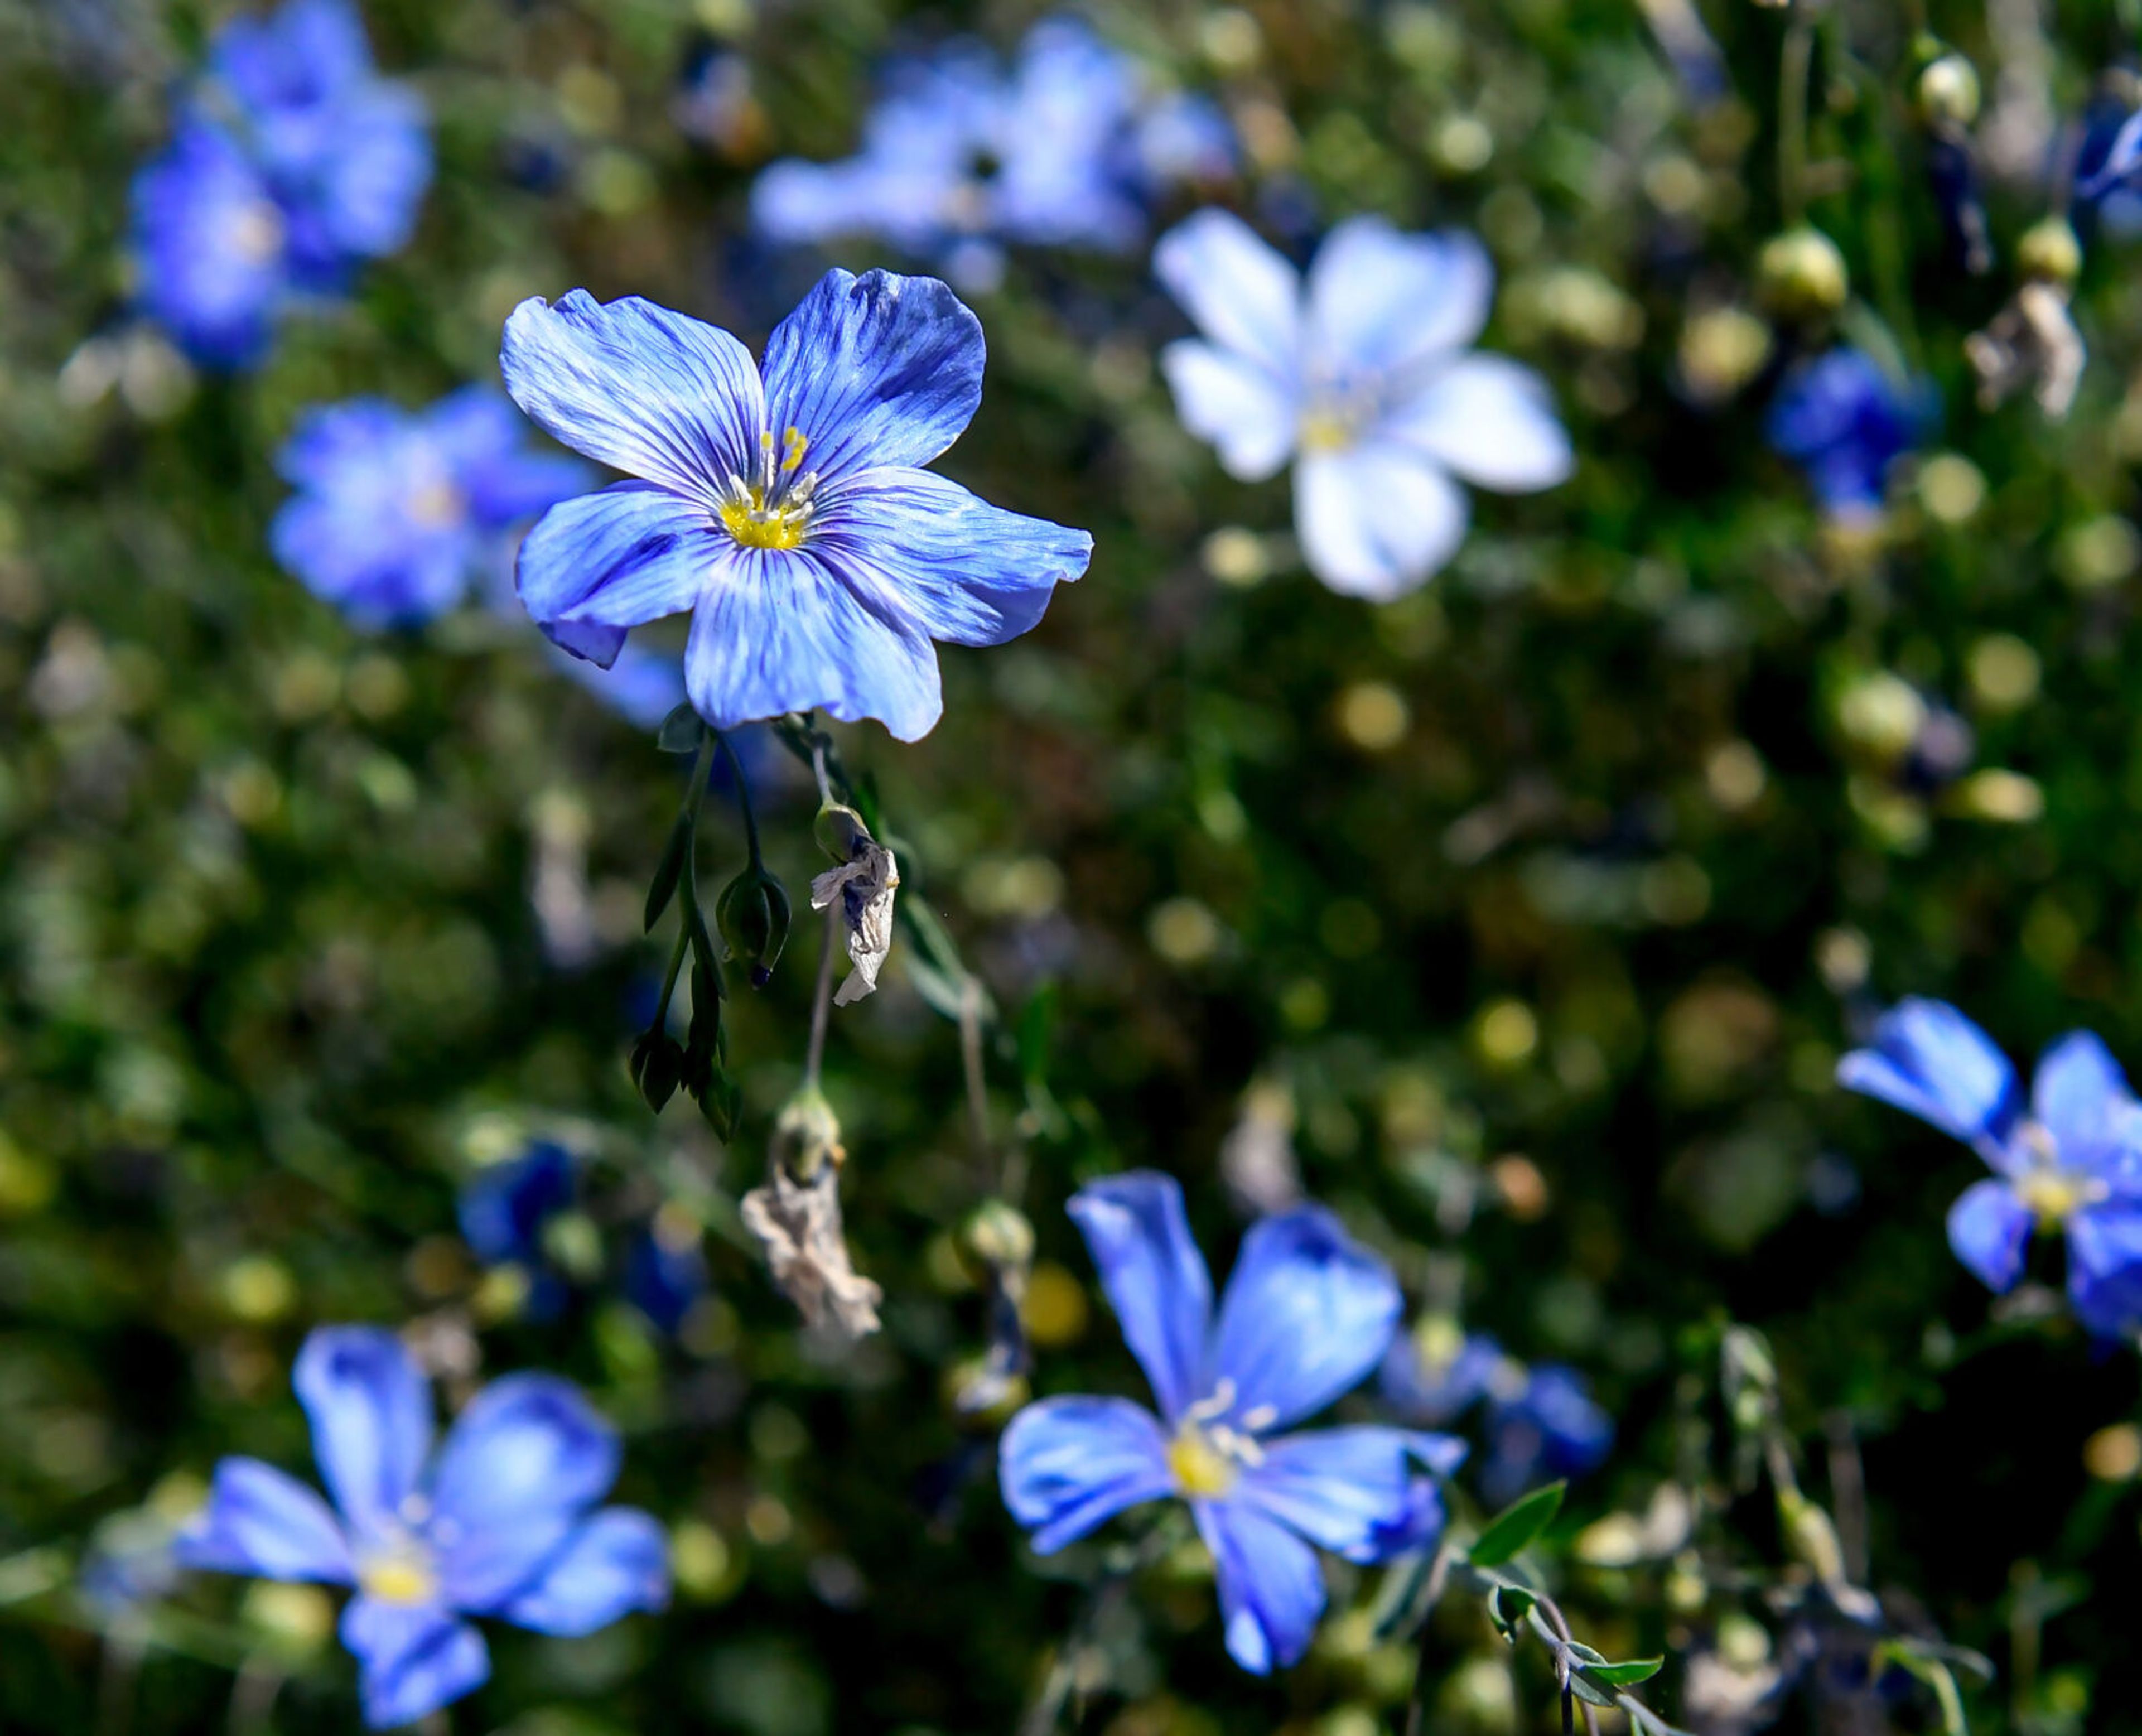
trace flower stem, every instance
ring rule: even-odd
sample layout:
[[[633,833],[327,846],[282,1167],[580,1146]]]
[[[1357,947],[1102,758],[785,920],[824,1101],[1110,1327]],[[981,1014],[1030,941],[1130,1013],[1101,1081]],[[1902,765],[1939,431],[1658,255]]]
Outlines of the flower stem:
[[[1781,49],[1778,150],[1779,196],[1786,226],[1791,227],[1804,218],[1807,157],[1808,99],[1814,37],[1812,24],[1796,8]]]
[[[736,787],[738,803],[746,831],[748,849],[752,867],[758,870],[763,867],[758,831],[744,769],[728,736],[718,729],[709,731],[725,758]]]
[[[837,896],[828,904],[821,955],[816,979],[803,1079],[803,1089],[814,1091],[820,1085],[825,1044],[829,1023],[833,980],[833,962],[839,939],[842,902]]]

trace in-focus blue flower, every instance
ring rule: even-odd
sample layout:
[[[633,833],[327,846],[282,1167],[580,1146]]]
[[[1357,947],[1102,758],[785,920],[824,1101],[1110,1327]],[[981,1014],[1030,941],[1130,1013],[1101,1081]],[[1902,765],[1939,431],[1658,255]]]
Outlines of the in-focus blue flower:
[[[489,1615],[544,1634],[580,1636],[668,1600],[666,1538],[653,1517],[633,1508],[595,1507],[616,1478],[620,1453],[616,1434],[570,1383],[545,1374],[514,1374],[489,1384],[468,1403],[434,1456],[432,1399],[422,1372],[397,1337],[381,1329],[339,1326],[313,1331],[298,1359],[293,1382],[311,1421],[316,1457],[335,1507],[283,1472],[251,1457],[229,1457],[217,1467],[208,1504],[180,1539],[180,1561],[205,1570],[355,1587],[341,1619],[341,1638],[359,1661],[365,1719],[375,1729],[409,1724],[481,1685],[490,1673],[485,1640],[465,1617]]]
[[[940,265],[970,289],[992,288],[1003,267],[999,243],[1077,246],[1119,253],[1134,247],[1146,233],[1146,200],[1174,184],[1226,172],[1232,160],[1232,136],[1210,104],[1187,109],[1176,97],[1147,98],[1135,62],[1097,37],[1081,20],[1059,16],[1031,30],[1009,72],[982,44],[964,39],[892,67],[853,158],[823,165],[788,159],[768,166],[753,190],[753,221],[769,239],[795,243],[872,234]]]
[[[1972,1147],[1996,1173],[1965,1191],[1948,1213],[1948,1238],[1957,1257],[1992,1290],[2005,1294],[2021,1280],[2032,1230],[2066,1234],[2070,1300],[2079,1319],[2098,1337],[2117,1336],[2142,1321],[2142,1111],[2117,1063],[2095,1034],[2078,1031],[2057,1040],[2041,1058],[2026,1106],[2015,1070],[1982,1030],[1952,1005],[1916,997],[1902,1001],[1878,1022],[1870,1046],[1848,1053],[1838,1066],[1838,1083],[1900,1107]]]
[[[297,491],[272,523],[269,542],[278,560],[313,591],[366,627],[418,624],[457,604],[486,570],[503,567],[509,529],[589,486],[590,473],[578,461],[529,448],[526,425],[501,396],[488,387],[470,386],[415,413],[368,397],[308,410],[278,457],[279,468]]]
[[[207,79],[182,103],[172,145],[138,173],[132,189],[132,243],[142,306],[193,358],[208,367],[238,367],[259,361],[280,313],[300,293],[338,292],[356,263],[396,251],[408,240],[432,171],[431,148],[422,104],[410,89],[376,75],[357,12],[343,0],[292,0],[269,18],[233,20],[216,37]]]
[[[1888,471],[1895,461],[1917,444],[1932,413],[1927,395],[1898,382],[1862,349],[1838,347],[1798,367],[1782,384],[1769,411],[1765,433],[1773,449],[1802,468],[1819,504],[1833,519],[1861,520],[1878,514],[1883,508]]]
[[[736,338],[635,297],[602,304],[583,291],[524,303],[507,320],[501,358],[508,388],[530,417],[565,443],[635,478],[551,508],[521,544],[517,585],[529,614],[560,646],[608,666],[634,626],[691,610],[684,676],[691,703],[718,728],[819,708],[846,722],[876,717],[903,741],[926,734],[943,708],[935,639],[972,645],[1000,644],[1037,624],[1056,584],[1083,575],[1092,554],[1088,534],[990,506],[957,485],[921,468],[955,439],[978,405],[985,348],[979,322],[945,284],[932,279],[831,271],[772,335],[762,371]]]
[[[1070,1203],[1130,1347],[1151,1382],[1160,1415],[1120,1397],[1052,1397],[1028,1406],[1014,1418],[1000,1442],[1000,1481],[1006,1505],[1044,1554],[1062,1548],[1130,1506],[1169,1497],[1186,1499],[1215,1561],[1228,1651],[1243,1668],[1261,1674],[1301,1657],[1326,1601],[1315,1546],[1363,1563],[1433,1544],[1444,1517],[1433,1477],[1448,1475],[1464,1457],[1464,1444],[1447,1437],[1377,1425],[1278,1433],[1323,1409],[1360,1383],[1382,1359],[1401,1308],[1398,1288],[1384,1264],[1348,1238],[1330,1213],[1312,1206],[1263,1220],[1249,1230],[1215,1320],[1208,1271],[1187,1228],[1180,1188],[1172,1177],[1142,1171],[1084,1187]]]
[[[1468,498],[1454,477],[1499,491],[1529,491],[1557,485],[1571,473],[1572,448],[1537,374],[1508,358],[1466,350],[1489,313],[1493,271],[1478,241],[1465,234],[1405,235],[1377,217],[1350,218],[1325,239],[1305,281],[1291,264],[1229,212],[1207,209],[1162,236],[1153,254],[1156,274],[1204,335],[1170,343],[1160,358],[1185,427],[1216,446],[1223,468],[1245,481],[1269,478],[1293,460],[1296,525],[1310,569],[1331,589],[1382,601],[1417,587],[1444,565],[1463,540],[1470,515]]]

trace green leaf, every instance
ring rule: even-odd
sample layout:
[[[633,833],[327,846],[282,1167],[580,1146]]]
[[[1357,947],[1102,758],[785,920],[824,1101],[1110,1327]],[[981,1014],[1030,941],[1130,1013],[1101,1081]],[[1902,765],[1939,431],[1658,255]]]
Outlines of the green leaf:
[[[1473,1565],[1488,1568],[1506,1562],[1528,1547],[1551,1523],[1560,1509],[1567,1484],[1558,1481],[1523,1497],[1492,1520],[1468,1553]]]
[[[1616,1688],[1631,1686],[1648,1680],[1662,1669],[1665,1660],[1661,1657],[1585,1665],[1584,1673],[1589,1679],[1602,1686]]]
[[[673,826],[648,893],[644,911],[644,932],[650,932],[665,910],[676,890],[690,847],[693,826],[688,812],[679,814]]]
[[[1518,1630],[1537,1604],[1537,1595],[1523,1587],[1500,1584],[1494,1588],[1489,1598],[1489,1615],[1501,1636],[1513,1645],[1518,1638]]]
[[[661,752],[681,755],[693,755],[699,747],[704,729],[703,723],[688,701],[674,708],[664,718],[658,730],[657,746]]]

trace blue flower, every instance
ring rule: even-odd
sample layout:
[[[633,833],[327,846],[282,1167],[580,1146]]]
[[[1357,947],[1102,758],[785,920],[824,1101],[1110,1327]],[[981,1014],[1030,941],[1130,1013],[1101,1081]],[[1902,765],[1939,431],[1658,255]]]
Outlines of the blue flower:
[[[1449,1426],[1485,1395],[1504,1358],[1497,1341],[1484,1334],[1463,1334],[1447,1316],[1432,1315],[1425,1318],[1414,1332],[1394,1335],[1379,1376],[1383,1395],[1396,1411],[1409,1420],[1438,1428]]]
[[[730,334],[634,297],[605,304],[576,289],[555,305],[531,298],[508,318],[501,358],[508,388],[526,412],[562,441],[636,478],[553,507],[521,544],[517,584],[528,612],[557,644],[608,666],[633,627],[689,609],[686,688],[700,716],[719,728],[816,708],[847,722],[876,717],[901,740],[916,740],[934,725],[943,708],[935,641],[996,645],[1034,626],[1057,584],[1079,577],[1091,557],[1088,534],[989,506],[955,484],[922,469],[964,429],[978,404],[985,348],[978,321],[944,284],[928,279],[831,271],[772,335],[762,371]]]
[[[575,1191],[575,1167],[570,1154],[552,1141],[536,1140],[513,1157],[481,1166],[457,1196],[457,1210],[462,1237],[479,1261],[487,1265],[535,1264],[543,1257],[542,1235],[546,1222],[573,1206]]]
[[[1932,412],[1926,393],[1905,388],[1860,349],[1839,347],[1797,368],[1781,386],[1768,412],[1766,436],[1774,450],[1801,467],[1819,505],[1834,519],[1863,520],[1879,513],[1884,503],[1888,474],[1896,459],[1915,446]]]
[[[1043,1554],[1060,1549],[1131,1506],[1172,1496],[1187,1500],[1215,1562],[1228,1650],[1241,1667],[1261,1674],[1301,1657],[1326,1600],[1314,1545],[1364,1563],[1430,1544],[1441,1526],[1441,1503],[1428,1473],[1446,1476],[1463,1457],[1463,1443],[1442,1436],[1372,1425],[1278,1435],[1353,1388],[1382,1359],[1400,1311],[1399,1290],[1383,1263],[1350,1240],[1329,1212],[1312,1206],[1262,1221],[1250,1230],[1215,1319],[1208,1271],[1187,1230],[1181,1191],[1172,1177],[1140,1171],[1083,1188],[1069,1207],[1087,1241],[1131,1349],[1149,1378],[1161,1414],[1118,1397],[1055,1397],[1028,1406],[1014,1418],[1000,1442],[1000,1479],[1006,1505]]]
[[[804,243],[870,234],[944,266],[967,288],[987,289],[1001,273],[1000,243],[1077,246],[1123,253],[1146,234],[1145,200],[1177,180],[1225,172],[1232,162],[1231,136],[1208,104],[1192,112],[1168,96],[1148,103],[1135,63],[1073,17],[1054,17],[1031,30],[1008,74],[984,46],[965,39],[892,68],[853,158],[825,165],[786,159],[765,170],[753,190],[753,220],[771,239]]]
[[[370,1327],[316,1329],[300,1354],[293,1377],[334,1508],[304,1485],[261,1461],[234,1457],[218,1465],[208,1504],[180,1538],[180,1561],[199,1569],[354,1586],[340,1624],[343,1642],[359,1660],[365,1719],[375,1729],[409,1724],[482,1684],[490,1672],[485,1641],[464,1616],[489,1615],[544,1634],[580,1636],[668,1600],[665,1537],[652,1517],[632,1508],[596,1507],[619,1467],[618,1437],[570,1383],[543,1373],[511,1375],[484,1388],[461,1413],[434,1456],[432,1403],[422,1372],[393,1334]]]
[[[1605,1461],[1616,1433],[1611,1418],[1592,1399],[1582,1376],[1559,1364],[1526,1365],[1504,1354],[1494,1339],[1483,1334],[1461,1335],[1454,1322],[1431,1315],[1415,1333],[1394,1338],[1384,1366],[1380,1383],[1385,1400],[1408,1421],[1443,1428],[1484,1399],[1488,1456],[1479,1472],[1483,1495],[1493,1507],[1505,1504],[1537,1483],[1584,1475]]]
[[[626,1297],[659,1332],[674,1336],[708,1290],[708,1275],[703,1247],[701,1225],[686,1209],[668,1205],[658,1210],[649,1226],[634,1235],[626,1257],[623,1289]]]
[[[1453,476],[1483,487],[1518,492],[1552,486],[1570,475],[1572,451],[1538,375],[1508,358],[1466,350],[1488,316],[1493,273],[1483,249],[1469,235],[1404,235],[1379,218],[1350,218],[1326,237],[1304,282],[1295,267],[1231,213],[1207,209],[1162,236],[1154,252],[1154,270],[1204,336],[1170,343],[1160,358],[1185,427],[1216,446],[1223,468],[1247,481],[1268,478],[1294,460],[1295,519],[1309,567],[1331,589],[1380,600],[1416,588],[1449,560],[1468,529],[1469,502]]]
[[[1949,1212],[1948,1237],[1957,1258],[1995,1293],[2006,1293],[2021,1280],[2032,1230],[2066,1232],[2069,1295],[2077,1318],[2098,1337],[2116,1336],[2142,1319],[2142,1111],[2117,1064],[2096,1036],[2079,1031],[2057,1040],[2041,1058],[2026,1106],[2011,1064],[1977,1025],[1947,1003],[1908,998],[1878,1021],[1871,1045],[1847,1054],[1838,1066],[1838,1083],[1899,1107],[1972,1147],[1996,1173],[1965,1191]]]
[[[431,152],[422,105],[412,91],[375,75],[357,13],[342,0],[294,0],[270,19],[233,21],[216,37],[208,80],[183,102],[172,145],[138,173],[132,189],[132,242],[143,307],[194,359],[209,367],[243,367],[261,358],[279,313],[300,293],[338,292],[356,262],[395,251],[408,239],[431,173]]]
[[[298,491],[273,521],[269,542],[279,560],[313,592],[367,627],[422,624],[458,604],[486,566],[503,566],[508,528],[586,487],[590,476],[579,462],[527,447],[526,425],[496,391],[471,386],[417,413],[373,398],[308,410],[278,458],[279,468]]]

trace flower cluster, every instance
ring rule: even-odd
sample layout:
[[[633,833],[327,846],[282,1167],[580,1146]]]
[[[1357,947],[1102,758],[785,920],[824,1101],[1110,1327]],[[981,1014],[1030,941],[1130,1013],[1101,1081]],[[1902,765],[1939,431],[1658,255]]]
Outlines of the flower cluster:
[[[432,167],[424,108],[412,90],[377,75],[360,18],[349,0],[288,0],[272,17],[231,19],[216,35],[205,75],[182,96],[172,143],[138,175],[133,188],[133,243],[141,304],[191,358],[206,366],[237,368],[259,361],[279,316],[299,298],[340,293],[358,264],[396,252],[409,239]]]

